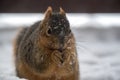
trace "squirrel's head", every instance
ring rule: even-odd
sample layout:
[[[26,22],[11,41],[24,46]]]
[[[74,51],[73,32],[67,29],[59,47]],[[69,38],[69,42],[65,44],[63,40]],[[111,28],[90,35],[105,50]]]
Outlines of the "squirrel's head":
[[[56,13],[53,12],[51,7],[48,7],[48,8],[45,13],[45,17],[41,23],[40,28],[41,32],[40,36],[41,34],[41,42],[44,46],[49,48],[52,49],[61,49],[61,50],[66,48],[68,43],[69,43],[69,41],[72,37],[73,39],[73,35],[71,31],[69,21],[67,19],[65,12],[62,8],[60,8],[60,12]]]

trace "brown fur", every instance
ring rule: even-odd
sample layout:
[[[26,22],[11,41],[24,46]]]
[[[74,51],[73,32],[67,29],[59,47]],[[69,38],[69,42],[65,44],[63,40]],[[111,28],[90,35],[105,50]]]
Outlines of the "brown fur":
[[[31,80],[79,80],[79,73],[77,56],[75,44],[75,40],[72,32],[70,32],[69,24],[66,17],[64,10],[61,8],[60,7],[60,12],[57,14],[59,15],[57,19],[58,21],[59,16],[62,16],[59,18],[63,19],[62,18],[66,20],[62,22],[61,21],[61,26],[68,25],[68,26],[63,29],[60,28],[60,29],[52,31],[53,32],[49,31],[49,28],[53,28],[49,27],[50,19],[52,19],[55,17],[50,17],[53,15],[51,6],[50,8],[49,6],[47,10],[45,13],[45,17],[43,20],[36,23],[30,27],[26,28],[23,28],[20,32],[15,41],[14,47],[15,59],[16,68],[17,76],[21,78],[25,78]]]

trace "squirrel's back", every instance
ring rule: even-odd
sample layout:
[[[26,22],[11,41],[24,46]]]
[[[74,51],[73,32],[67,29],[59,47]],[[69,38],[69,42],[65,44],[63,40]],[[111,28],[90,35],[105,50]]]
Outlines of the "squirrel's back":
[[[37,22],[30,27],[23,27],[19,30],[18,34],[15,39],[14,44],[14,50],[15,56],[17,53],[17,51],[19,46],[21,42],[25,42],[23,41],[28,38],[37,27],[39,26],[40,22],[39,20],[38,22]]]

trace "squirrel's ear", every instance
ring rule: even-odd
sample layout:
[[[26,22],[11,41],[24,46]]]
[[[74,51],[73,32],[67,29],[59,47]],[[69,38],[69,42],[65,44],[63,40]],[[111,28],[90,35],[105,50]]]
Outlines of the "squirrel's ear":
[[[59,11],[60,14],[65,16],[66,15],[64,10],[60,7],[60,13]]]
[[[45,12],[45,19],[48,19],[49,17],[52,13],[52,7],[49,6]]]

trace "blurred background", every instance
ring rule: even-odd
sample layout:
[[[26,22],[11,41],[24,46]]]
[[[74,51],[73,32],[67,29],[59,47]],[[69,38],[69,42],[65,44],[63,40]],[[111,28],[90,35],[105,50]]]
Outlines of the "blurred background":
[[[59,7],[63,8],[67,14],[68,19],[70,23],[71,27],[76,39],[76,43],[79,61],[80,63],[80,76],[81,80],[120,80],[120,51],[120,0],[0,0],[0,80],[20,80],[19,78],[15,76],[14,64],[13,61],[13,40],[21,27],[28,26],[32,25],[35,22],[44,18],[44,13],[48,6],[52,7],[54,11],[59,11]]]

